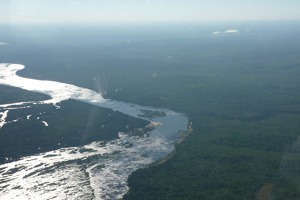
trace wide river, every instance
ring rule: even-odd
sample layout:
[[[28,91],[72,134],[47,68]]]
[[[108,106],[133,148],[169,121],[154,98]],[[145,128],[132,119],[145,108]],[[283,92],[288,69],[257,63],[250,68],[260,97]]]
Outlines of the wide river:
[[[0,199],[4,200],[21,199],[19,200],[34,199],[44,200],[53,199],[121,199],[124,194],[128,191],[127,181],[130,174],[134,171],[140,168],[146,167],[150,164],[169,155],[174,149],[174,145],[181,139],[182,133],[187,131],[188,123],[187,117],[173,111],[162,108],[156,108],[120,102],[112,100],[104,99],[101,94],[94,91],[69,84],[45,80],[35,80],[18,76],[16,72],[25,68],[23,65],[2,63],[0,66],[0,84],[16,87],[27,90],[49,95],[51,99],[43,101],[21,102],[0,105],[0,130],[7,123],[13,123],[19,119],[8,121],[6,119],[11,109],[21,109],[38,104],[53,104],[59,109],[58,103],[65,100],[72,99],[88,103],[94,105],[119,111],[130,116],[149,120],[149,118],[143,116],[142,110],[165,112],[166,116],[155,117],[151,118],[152,124],[157,125],[149,134],[142,136],[129,135],[120,132],[118,138],[109,142],[97,141],[81,147],[75,147],[63,148],[53,151],[21,158],[20,160],[15,161],[0,165]],[[42,121],[47,126],[47,122]]]

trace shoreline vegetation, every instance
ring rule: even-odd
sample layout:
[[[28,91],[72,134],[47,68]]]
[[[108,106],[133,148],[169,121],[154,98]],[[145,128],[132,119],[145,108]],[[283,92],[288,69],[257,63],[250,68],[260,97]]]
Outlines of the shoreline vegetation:
[[[162,111],[152,110],[141,110],[142,114],[143,113],[142,115],[138,115],[139,117],[143,117],[151,119],[157,117],[162,117],[166,116],[166,113]]]
[[[47,95],[33,92],[30,92],[25,90],[10,86],[2,85],[0,83],[0,89],[1,93],[0,100],[0,105],[4,104],[8,104],[20,102],[37,101],[47,100],[51,98]]]
[[[0,147],[0,163],[11,162],[21,157],[53,150],[64,147],[80,146],[88,144],[94,141],[108,141],[117,138],[119,132],[124,132],[130,134],[139,132],[142,133],[149,131],[155,127],[148,121],[128,116],[119,112],[115,112],[108,109],[102,108],[73,100],[68,100],[57,104],[62,108],[58,109],[51,104],[41,105],[33,105],[33,107],[14,110],[10,110],[6,119],[9,123],[5,124],[0,130]],[[15,122],[10,121],[15,119],[19,119]],[[46,121],[48,126],[44,125]]]

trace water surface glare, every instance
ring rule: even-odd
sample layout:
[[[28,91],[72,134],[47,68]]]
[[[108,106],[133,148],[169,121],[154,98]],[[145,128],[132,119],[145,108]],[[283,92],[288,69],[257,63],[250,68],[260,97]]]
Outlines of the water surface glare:
[[[170,154],[174,149],[174,144],[180,139],[181,131],[187,131],[188,122],[187,117],[173,111],[166,109],[149,107],[104,99],[101,94],[91,90],[68,84],[53,81],[41,80],[37,80],[21,77],[16,74],[17,71],[24,69],[24,65],[14,64],[0,64],[0,84],[16,87],[30,91],[46,94],[50,96],[49,100],[42,101],[20,102],[0,105],[0,130],[7,123],[6,118],[9,114],[9,110],[26,108],[36,104],[56,104],[64,100],[72,99],[115,110],[131,116],[149,120],[148,118],[142,117],[143,113],[142,110],[152,110],[165,112],[167,116],[152,117],[152,124],[161,124],[148,134],[141,136],[129,135],[125,133],[119,133],[118,139],[106,142],[96,141],[88,145],[77,147],[62,148],[57,150],[21,158],[20,160],[0,165],[0,199],[10,200],[15,199],[94,199],[98,200],[105,199],[121,199],[124,194],[128,191],[127,180],[129,175],[137,169],[145,167],[154,162]],[[30,115],[28,115],[26,120],[30,120]],[[46,121],[44,124],[48,125]]]

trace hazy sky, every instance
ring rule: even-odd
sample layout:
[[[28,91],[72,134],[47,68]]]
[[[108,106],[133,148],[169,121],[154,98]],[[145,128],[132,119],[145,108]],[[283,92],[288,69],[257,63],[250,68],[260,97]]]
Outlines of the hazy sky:
[[[167,21],[198,20],[202,21],[219,20],[255,20],[290,19],[296,19],[300,20],[300,0],[0,0],[0,23],[7,23],[34,22],[87,22],[110,21]]]

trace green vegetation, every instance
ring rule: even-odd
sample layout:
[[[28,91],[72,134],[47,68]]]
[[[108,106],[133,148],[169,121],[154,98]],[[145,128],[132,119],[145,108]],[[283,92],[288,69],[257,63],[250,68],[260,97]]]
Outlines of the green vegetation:
[[[123,199],[190,199],[228,199],[232,200],[251,199],[261,199],[269,195],[274,199],[300,199],[299,149],[300,119],[300,96],[299,23],[266,22],[257,24],[253,23],[237,24],[186,25],[150,27],[133,27],[135,31],[121,27],[107,27],[102,30],[88,26],[85,32],[72,28],[72,33],[58,29],[61,35],[33,42],[29,40],[17,50],[13,49],[7,52],[0,52],[4,60],[15,60],[28,66],[21,74],[35,78],[48,79],[71,83],[76,85],[106,92],[106,97],[123,101],[172,109],[187,114],[192,124],[193,132],[181,143],[177,145],[175,154],[164,163],[139,170],[130,176],[129,181],[130,191]],[[210,35],[213,31],[225,29],[229,27],[236,27],[242,32],[238,35],[214,37]],[[61,37],[67,38],[61,45]],[[250,28],[250,33],[241,31]],[[133,39],[129,44],[128,39]]]
[[[166,113],[162,111],[158,111],[154,110],[155,111],[151,110],[142,110],[140,111],[144,114],[138,116],[142,117],[151,118],[149,119],[156,117],[161,117],[166,116]]]
[[[33,101],[37,101],[50,99],[49,98],[47,95],[31,92],[17,88],[3,85],[0,85],[0,90],[1,94],[0,99],[0,104],[4,104],[20,102]]]
[[[57,109],[52,105],[39,105],[29,108],[17,110],[10,110],[8,114],[7,121],[19,119],[17,122],[7,124],[0,129],[0,147],[0,162],[4,161],[6,157],[16,159],[22,156],[53,150],[63,147],[78,146],[86,144],[95,141],[106,141],[117,138],[120,131],[127,132],[131,132],[138,128],[145,127],[149,122],[143,120],[130,117],[121,113],[76,101],[70,99],[59,104],[61,108]],[[46,121],[49,126],[45,126],[42,121]],[[28,120],[26,116],[31,115]],[[126,128],[127,124],[131,127]]]

